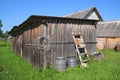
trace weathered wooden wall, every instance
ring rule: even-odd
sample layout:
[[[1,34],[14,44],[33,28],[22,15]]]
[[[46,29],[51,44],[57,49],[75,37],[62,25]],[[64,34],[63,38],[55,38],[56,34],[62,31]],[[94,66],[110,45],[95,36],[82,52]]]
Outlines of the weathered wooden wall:
[[[22,28],[22,34],[21,34],[18,36],[14,36],[13,39],[13,47],[14,51],[18,52],[21,55],[29,62],[34,66],[43,68],[44,67],[45,67],[47,63],[51,65],[53,67],[55,67],[55,63],[56,57],[60,57],[62,56],[66,58],[69,56],[77,56],[73,42],[72,36],[72,32],[77,33],[81,32],[82,35],[86,44],[87,49],[89,53],[94,52],[96,49],[96,31],[95,26],[92,21],[92,23],[88,21],[73,20],[59,19],[44,19],[45,22],[43,23],[39,22],[40,18],[38,21],[33,24],[29,24]],[[40,44],[37,41],[40,36],[47,36],[51,42],[49,48],[50,46],[50,50],[46,51],[47,50],[39,50],[37,45]],[[33,46],[32,44],[36,44],[36,47],[35,45]],[[18,41],[20,42],[17,42]]]
[[[120,44],[120,38],[97,38],[97,48],[100,49],[115,49],[113,48],[117,45],[115,44]]]

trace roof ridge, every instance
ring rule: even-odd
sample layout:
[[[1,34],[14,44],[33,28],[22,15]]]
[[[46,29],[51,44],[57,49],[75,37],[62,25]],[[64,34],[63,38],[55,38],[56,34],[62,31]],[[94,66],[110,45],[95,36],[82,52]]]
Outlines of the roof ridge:
[[[83,9],[85,10],[80,10],[76,12],[74,12],[70,14],[63,16],[64,17],[65,17],[75,14],[83,12],[89,10],[90,11],[96,8],[97,7],[90,7],[92,8]]]

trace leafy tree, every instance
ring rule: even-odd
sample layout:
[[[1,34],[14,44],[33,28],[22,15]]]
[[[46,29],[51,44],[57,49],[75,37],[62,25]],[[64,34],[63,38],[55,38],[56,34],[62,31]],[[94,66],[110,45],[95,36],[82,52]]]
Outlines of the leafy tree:
[[[4,38],[8,38],[9,34],[7,33],[10,31],[6,31],[6,32],[2,34],[3,39]]]
[[[2,26],[2,21],[0,19],[0,36],[2,36],[2,32],[4,31],[1,30]]]

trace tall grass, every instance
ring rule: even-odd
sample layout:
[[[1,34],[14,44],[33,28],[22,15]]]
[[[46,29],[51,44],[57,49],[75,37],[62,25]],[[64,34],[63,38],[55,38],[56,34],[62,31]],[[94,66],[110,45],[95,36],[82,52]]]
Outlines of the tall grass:
[[[50,69],[42,70],[41,70],[34,68],[29,64],[22,58],[14,52],[11,50],[10,46],[0,46],[0,76],[0,80],[119,80],[120,72],[120,52],[116,52],[112,50],[107,51],[103,50],[104,56],[104,60],[100,63],[97,62],[99,61],[95,61],[93,60],[89,61],[88,66],[85,68],[78,65],[76,68],[69,68],[65,71],[63,72],[59,72],[54,69],[48,68]],[[7,43],[5,42],[1,42],[0,40],[0,45],[2,44],[3,45]]]

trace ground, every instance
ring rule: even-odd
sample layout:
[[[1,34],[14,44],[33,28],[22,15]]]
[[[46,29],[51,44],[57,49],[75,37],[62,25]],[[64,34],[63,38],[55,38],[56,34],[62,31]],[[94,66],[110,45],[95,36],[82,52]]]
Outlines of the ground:
[[[78,65],[78,66],[74,68],[70,68],[66,69],[67,70],[63,72],[59,72],[54,69],[50,68],[46,69],[47,70],[43,70],[36,68],[35,68],[31,65],[25,60],[16,53],[11,50],[11,48],[10,44],[2,41],[0,41],[0,80],[119,80],[120,72],[120,52],[116,52],[113,50],[104,51],[106,50],[101,51],[104,53],[104,60],[100,63],[97,62],[99,61],[94,61],[91,57],[91,60],[89,62],[87,67],[85,68]]]

